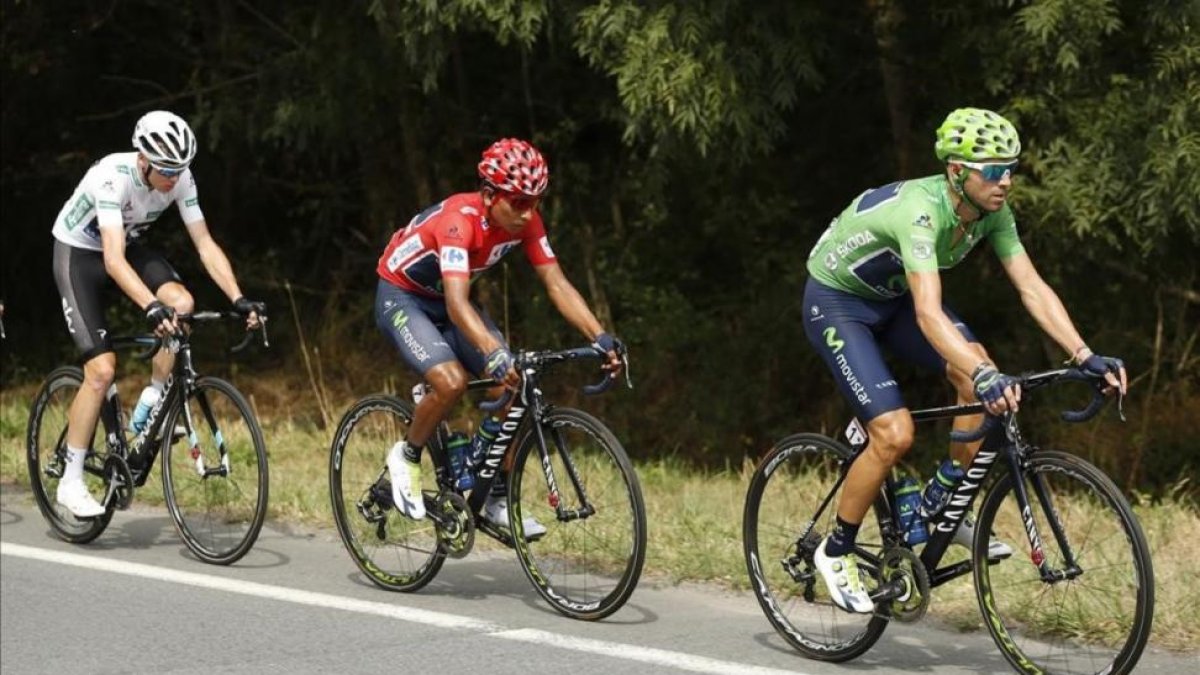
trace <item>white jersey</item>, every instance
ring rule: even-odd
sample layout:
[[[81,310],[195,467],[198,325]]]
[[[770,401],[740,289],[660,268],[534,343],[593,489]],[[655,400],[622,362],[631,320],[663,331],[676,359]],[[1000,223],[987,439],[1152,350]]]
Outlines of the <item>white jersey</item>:
[[[121,227],[125,229],[126,241],[136,238],[174,202],[184,223],[189,225],[204,220],[199,206],[195,179],[190,169],[185,169],[170,192],[160,192],[144,181],[137,165],[138,152],[112,153],[97,162],[90,168],[57,216],[53,229],[53,237],[72,247],[102,251],[100,228]]]

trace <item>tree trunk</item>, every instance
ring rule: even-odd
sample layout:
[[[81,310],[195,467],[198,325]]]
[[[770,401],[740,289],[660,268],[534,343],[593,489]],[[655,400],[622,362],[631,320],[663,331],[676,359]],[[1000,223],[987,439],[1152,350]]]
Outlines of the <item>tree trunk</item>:
[[[906,73],[906,56],[900,37],[900,28],[905,19],[905,14],[899,0],[867,0],[867,6],[871,13],[878,52],[879,64],[894,145],[897,175],[902,178],[910,178],[917,164],[914,160],[912,125],[912,105],[909,97]]]

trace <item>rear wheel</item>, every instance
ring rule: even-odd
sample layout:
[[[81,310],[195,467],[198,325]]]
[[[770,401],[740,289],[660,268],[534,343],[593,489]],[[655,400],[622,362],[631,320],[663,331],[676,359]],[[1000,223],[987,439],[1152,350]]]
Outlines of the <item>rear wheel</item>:
[[[1135,515],[1117,487],[1102,472],[1080,458],[1061,452],[1039,451],[1031,457],[1022,477],[1029,499],[1029,512],[1023,515],[1014,491],[1013,474],[1004,475],[989,492],[980,510],[974,554],[976,560],[986,559],[989,530],[1002,540],[1015,544],[1022,541],[1027,552],[996,565],[975,566],[976,591],[984,622],[1006,659],[1020,672],[1091,673],[1127,673],[1133,671],[1150,635],[1154,604],[1153,573],[1149,548]],[[1031,519],[1041,544],[1045,575],[1031,561],[1027,519]]]
[[[163,488],[166,504],[180,535],[190,550],[203,561],[214,564],[231,564],[245,555],[255,542],[265,519],[268,501],[268,458],[262,433],[248,403],[233,385],[218,378],[204,377],[197,380],[187,400],[173,410],[164,427]]]
[[[751,479],[743,515],[743,536],[744,552],[752,586],[766,617],[787,642],[810,658],[836,662],[851,660],[866,652],[880,637],[889,620],[879,615],[847,613],[834,604],[812,558],[815,550],[834,527],[841,486],[831,495],[852,452],[840,443],[819,434],[797,434],[781,440],[760,462]],[[869,588],[875,584],[883,548],[878,520],[868,513],[858,534],[856,549],[862,561],[863,581]],[[828,502],[818,518],[817,513],[828,496]]]
[[[546,414],[539,428],[545,438],[560,507],[571,516],[559,521],[540,455],[535,430],[531,428],[519,446],[509,484],[510,526],[521,565],[537,590],[556,610],[575,619],[598,620],[618,610],[631,595],[640,577],[646,549],[646,511],[636,473],[618,440],[599,420],[581,411],[555,407]],[[529,542],[522,535],[524,518],[535,518],[548,532]]]
[[[406,436],[412,420],[412,407],[393,396],[377,395],[361,399],[343,417],[335,434],[331,450],[329,475],[333,514],[343,543],[357,566],[376,586],[395,591],[416,591],[431,581],[443,565],[445,557],[434,522],[428,518],[416,521],[404,516],[393,506],[386,459],[391,447]],[[422,454],[423,492],[428,496],[436,495],[435,474],[431,451]]]
[[[31,488],[38,507],[56,535],[66,541],[79,544],[90,542],[103,532],[111,520],[114,509],[111,503],[104,514],[95,518],[79,519],[56,501],[56,491],[66,464],[66,434],[69,409],[83,381],[82,369],[73,366],[56,369],[47,377],[34,399],[28,424],[26,456]],[[103,503],[107,487],[104,469],[106,446],[102,425],[98,422],[85,462],[84,481],[89,491],[97,501]]]

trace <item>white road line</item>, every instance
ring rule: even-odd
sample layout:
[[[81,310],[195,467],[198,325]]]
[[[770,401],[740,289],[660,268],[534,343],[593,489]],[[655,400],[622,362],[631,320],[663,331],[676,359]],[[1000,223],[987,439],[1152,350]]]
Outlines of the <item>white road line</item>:
[[[473,631],[495,638],[529,643],[642,663],[676,668],[680,670],[718,675],[746,674],[755,675],[806,675],[798,672],[754,666],[668,650],[568,636],[535,629],[509,629],[496,623],[458,615],[351,598],[189,572],[131,562],[50,550],[0,541],[0,554],[124,575],[305,605],[373,615],[418,624]]]
[[[655,665],[672,667],[682,670],[720,675],[774,675],[784,673],[791,675],[805,675],[797,672],[754,666],[661,649],[637,646],[563,635],[535,629],[520,629],[492,633],[488,636],[581,652]]]

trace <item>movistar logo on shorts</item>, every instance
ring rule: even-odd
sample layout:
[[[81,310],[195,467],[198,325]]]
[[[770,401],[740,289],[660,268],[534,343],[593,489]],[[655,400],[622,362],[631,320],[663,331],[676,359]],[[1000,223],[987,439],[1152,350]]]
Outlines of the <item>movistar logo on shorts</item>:
[[[845,344],[844,340],[837,337],[836,331],[836,327],[827,327],[823,333],[827,344],[835,354],[841,351]]]
[[[404,327],[407,324],[408,318],[406,314],[402,309],[394,314],[392,323],[395,328],[400,329]]]

